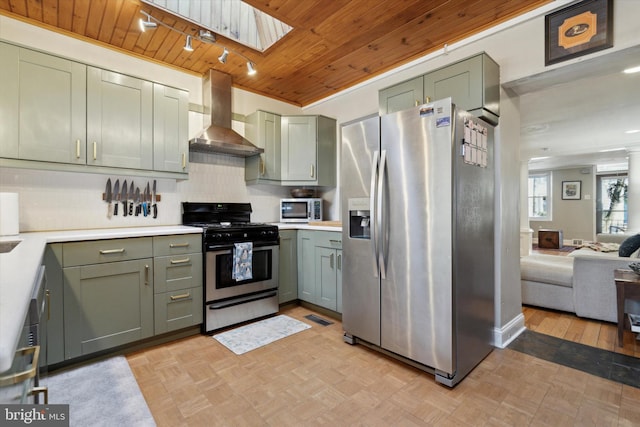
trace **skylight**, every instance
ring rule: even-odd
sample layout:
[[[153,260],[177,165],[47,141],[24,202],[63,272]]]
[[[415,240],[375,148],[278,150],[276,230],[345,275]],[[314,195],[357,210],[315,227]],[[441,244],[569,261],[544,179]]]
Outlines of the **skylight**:
[[[240,0],[142,0],[143,2],[164,10],[179,17],[190,21],[204,28],[240,43],[244,45],[262,52],[268,49],[290,31],[292,27],[249,5]]]

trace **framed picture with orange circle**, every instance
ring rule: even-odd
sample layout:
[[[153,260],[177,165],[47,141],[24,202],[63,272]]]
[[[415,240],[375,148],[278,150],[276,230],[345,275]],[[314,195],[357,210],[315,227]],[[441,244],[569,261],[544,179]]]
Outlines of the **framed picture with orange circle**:
[[[584,0],[580,2],[545,16],[545,66],[550,65],[604,49],[613,47],[613,0]]]

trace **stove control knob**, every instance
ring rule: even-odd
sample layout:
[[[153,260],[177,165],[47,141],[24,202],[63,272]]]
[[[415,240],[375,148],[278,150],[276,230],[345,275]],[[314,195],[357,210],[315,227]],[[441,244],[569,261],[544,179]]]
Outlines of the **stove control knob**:
[[[229,233],[224,233],[224,237],[227,238],[231,238],[231,234]]]
[[[221,239],[222,235],[220,233],[216,233],[215,235],[214,233],[214,238],[217,239]]]
[[[262,236],[264,236],[268,233],[265,231],[261,231],[260,234]]]

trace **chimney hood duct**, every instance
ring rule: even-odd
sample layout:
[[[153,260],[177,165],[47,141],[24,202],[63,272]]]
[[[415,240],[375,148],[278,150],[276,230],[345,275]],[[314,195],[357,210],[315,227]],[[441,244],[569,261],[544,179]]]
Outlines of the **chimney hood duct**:
[[[231,129],[231,75],[211,69],[203,79],[203,102],[206,114],[210,111],[210,121],[205,119],[205,130],[199,135],[189,141],[189,150],[195,152],[218,153],[241,157],[257,156],[265,150],[256,146]]]

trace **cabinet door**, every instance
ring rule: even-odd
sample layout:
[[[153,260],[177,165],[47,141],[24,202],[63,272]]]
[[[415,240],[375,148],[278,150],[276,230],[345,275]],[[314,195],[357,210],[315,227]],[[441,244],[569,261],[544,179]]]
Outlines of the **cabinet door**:
[[[293,181],[314,183],[317,179],[317,118],[314,116],[287,116],[282,118],[282,181]]]
[[[382,115],[410,108],[424,103],[423,92],[423,79],[421,75],[420,77],[404,82],[382,90],[379,93],[379,113]]]
[[[336,282],[337,261],[336,250],[330,248],[320,247],[316,247],[316,282],[319,293],[318,295],[317,304],[323,307],[336,311],[337,309],[337,280]]]
[[[316,265],[315,260],[315,247],[313,235],[314,232],[298,231],[297,247],[298,255],[298,298],[305,301],[313,303],[317,303],[316,277],[315,270]]]
[[[482,97],[483,88],[482,79],[482,55],[476,56],[429,73],[424,76],[424,91],[425,97],[430,97],[432,101],[445,98],[450,97],[457,107],[464,110],[471,110],[482,107],[483,98]]]
[[[153,170],[175,172],[188,172],[188,92],[154,83],[153,106]]]
[[[151,82],[92,67],[87,67],[87,139],[88,147],[87,164],[125,168],[151,170],[153,166],[153,95]]]
[[[85,146],[86,136],[86,66],[75,62],[6,44],[0,42],[0,58],[2,62],[3,76],[0,80],[0,114],[3,124],[0,128],[0,157],[64,163],[77,163],[84,164],[86,160]]]
[[[122,345],[152,336],[154,329],[153,298],[153,266],[152,259],[137,260],[64,268],[64,316],[65,358],[69,359]]]
[[[284,230],[280,232],[279,278],[279,287],[278,291],[279,297],[279,303],[285,303],[298,299],[297,260],[297,230]]]
[[[246,159],[245,172],[245,180],[257,182],[261,180],[280,181],[281,177],[281,116],[273,113],[262,111],[257,111],[248,116],[247,122],[245,127],[247,139],[259,147],[263,148],[265,152],[257,156],[251,156]]]

